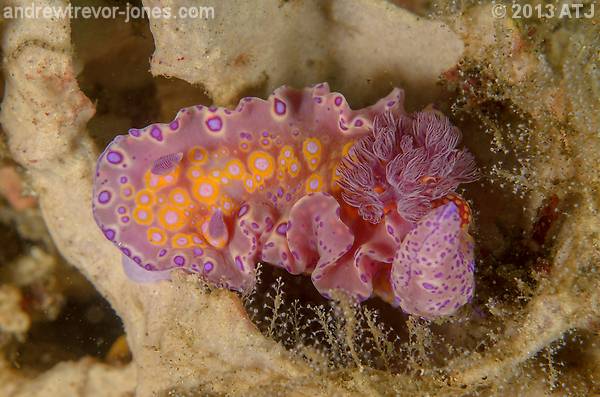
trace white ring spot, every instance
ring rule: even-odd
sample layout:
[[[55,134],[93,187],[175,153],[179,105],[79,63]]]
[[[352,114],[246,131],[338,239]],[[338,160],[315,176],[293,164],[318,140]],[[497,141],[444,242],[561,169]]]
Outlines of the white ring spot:
[[[231,166],[230,164],[229,170],[230,174],[234,175],[238,175],[240,171],[239,165],[233,164]]]
[[[212,186],[213,185],[207,184],[209,183],[205,183],[201,185],[199,189],[199,194],[204,197],[209,197],[213,194],[214,190]]]
[[[264,171],[268,169],[269,165],[269,161],[263,158],[257,158],[255,161],[255,167],[259,170]]]
[[[312,154],[313,154],[317,153],[318,149],[318,146],[315,142],[311,141],[307,143],[307,151]]]
[[[165,219],[166,223],[171,225],[174,224],[178,221],[178,216],[176,212],[172,211],[168,211],[165,216]]]

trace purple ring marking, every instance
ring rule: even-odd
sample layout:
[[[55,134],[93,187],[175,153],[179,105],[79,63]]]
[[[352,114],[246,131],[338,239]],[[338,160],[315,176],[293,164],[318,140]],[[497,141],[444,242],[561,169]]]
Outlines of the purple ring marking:
[[[276,231],[278,234],[282,235],[286,235],[288,228],[288,223],[284,222],[277,226]]]
[[[243,216],[248,212],[249,208],[250,207],[246,204],[244,204],[240,209],[238,213],[238,217],[242,217]]]
[[[111,198],[111,194],[109,191],[105,190],[101,192],[100,192],[98,196],[98,202],[102,204],[105,204],[109,202]]]
[[[116,151],[109,151],[106,158],[107,158],[107,161],[112,164],[118,164],[122,162],[123,160],[123,155],[120,153]]]
[[[286,112],[286,103],[281,100],[277,98],[275,98],[274,105],[274,110],[276,114],[280,115],[284,115]]]
[[[216,132],[220,131],[222,128],[222,119],[218,116],[214,116],[209,118],[205,122],[210,131]]]
[[[112,229],[105,229],[104,232],[105,237],[110,240],[112,241],[115,237],[116,234],[114,230]]]
[[[158,141],[162,141],[163,139],[162,132],[159,127],[156,126],[152,128],[150,135]]]

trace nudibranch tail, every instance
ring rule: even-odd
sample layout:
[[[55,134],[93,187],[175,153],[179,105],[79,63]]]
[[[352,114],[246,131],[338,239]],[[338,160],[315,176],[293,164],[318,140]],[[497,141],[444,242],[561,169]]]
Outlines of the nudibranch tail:
[[[430,110],[409,115],[403,110],[404,93],[398,89],[368,108],[352,110],[343,96],[330,90],[326,83],[305,89],[279,88],[267,99],[243,98],[235,109],[198,106],[182,109],[171,123],[130,130],[129,135],[116,137],[99,158],[95,177],[93,209],[95,219],[105,236],[119,248],[125,257],[124,269],[131,278],[141,281],[164,278],[171,268],[199,274],[208,281],[233,290],[246,291],[256,283],[255,264],[261,260],[295,274],[307,274],[321,294],[329,297],[334,290],[342,290],[362,301],[376,293],[409,312],[429,317],[451,313],[472,294],[473,245],[467,230],[471,215],[467,205],[454,191],[459,184],[477,179],[473,157],[464,149],[456,149],[461,134],[444,116]],[[156,277],[144,278],[143,272],[155,273]]]

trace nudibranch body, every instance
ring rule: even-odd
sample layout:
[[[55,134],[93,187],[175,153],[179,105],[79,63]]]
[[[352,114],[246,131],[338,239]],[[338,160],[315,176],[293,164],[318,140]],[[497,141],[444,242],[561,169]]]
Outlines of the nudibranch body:
[[[325,297],[338,288],[363,301],[374,293],[408,312],[429,318],[452,313],[472,297],[474,264],[472,240],[468,233],[470,212],[467,204],[454,191],[458,185],[477,178],[473,158],[467,151],[455,148],[461,136],[446,117],[433,110],[407,115],[403,108],[403,91],[396,89],[372,106],[352,111],[342,95],[330,92],[326,83],[302,90],[281,87],[267,100],[244,98],[235,110],[198,106],[182,109],[171,123],[130,130],[128,136],[118,136],[98,159],[93,204],[95,219],[106,237],[117,245],[128,260],[150,273],[163,275],[167,269],[181,268],[202,274],[208,281],[235,290],[246,290],[255,284],[255,265],[259,260],[284,269],[293,274],[310,274],[313,284]]]

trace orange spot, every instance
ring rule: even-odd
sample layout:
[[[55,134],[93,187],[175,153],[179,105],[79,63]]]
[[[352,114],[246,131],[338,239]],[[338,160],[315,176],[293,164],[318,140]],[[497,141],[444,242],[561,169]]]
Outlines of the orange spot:
[[[261,137],[259,140],[259,142],[260,146],[264,149],[270,149],[272,146],[272,140],[268,137]]]
[[[245,190],[249,193],[252,193],[257,190],[255,189],[257,188],[256,183],[253,177],[252,176],[248,176],[244,178],[244,186]]]
[[[189,161],[193,164],[201,165],[205,164],[208,160],[208,153],[206,149],[204,147],[200,146],[194,146],[188,151],[187,156]]]
[[[150,243],[154,245],[161,246],[165,244],[167,239],[167,237],[166,233],[162,229],[155,227],[150,227],[147,231],[147,239]]]
[[[124,200],[129,200],[133,198],[135,192],[134,185],[128,183],[120,186],[120,197]]]
[[[135,197],[135,201],[138,206],[142,206],[149,207],[153,206],[156,202],[156,198],[154,192],[148,189],[142,189],[137,193]]]
[[[284,170],[280,168],[277,172],[276,175],[276,176],[279,181],[283,181],[285,178],[285,174]]]
[[[242,179],[246,172],[245,166],[241,160],[237,159],[232,159],[227,163],[225,167],[224,174],[229,178],[238,180]]]
[[[177,231],[181,229],[187,225],[189,218],[183,210],[173,205],[167,204],[159,208],[158,213],[158,218],[159,222],[163,229],[170,231]]]
[[[280,168],[284,168],[288,167],[290,163],[294,160],[296,160],[295,152],[293,147],[289,145],[284,145],[286,146],[282,147],[278,156],[277,165]]]
[[[246,153],[251,149],[250,144],[249,142],[244,141],[239,144],[239,148],[242,152]]]
[[[317,174],[313,174],[306,180],[305,189],[307,194],[310,193],[322,191],[324,186],[323,185],[323,181],[321,176]]]
[[[293,160],[289,165],[288,168],[288,172],[290,176],[294,177],[298,176],[301,170],[301,166],[299,162],[297,160]]]
[[[144,181],[146,188],[153,191],[157,191],[169,186],[175,185],[178,181],[181,170],[181,166],[178,165],[169,173],[165,175],[158,175],[152,174],[150,170],[147,171],[144,176]]]
[[[191,203],[190,196],[186,189],[179,187],[172,189],[169,195],[169,203],[182,208],[187,208]]]
[[[247,162],[248,168],[252,174],[255,174],[261,176],[261,178],[267,179],[271,178],[274,174],[275,168],[274,160],[272,156],[268,153],[263,151],[253,151],[248,157]]]
[[[235,205],[233,201],[230,197],[226,196],[222,196],[219,207],[222,211],[224,215],[229,215],[233,214],[235,209]]]
[[[134,220],[139,224],[144,225],[150,225],[153,223],[154,215],[153,211],[150,207],[142,206],[137,206],[134,210],[132,215]]]
[[[188,167],[188,168],[186,172],[186,178],[192,182],[200,178],[205,175],[204,169],[199,165],[195,165]]]
[[[320,162],[321,158],[322,146],[320,141],[316,138],[309,138],[304,141],[302,149],[304,157],[310,170],[313,171],[317,168]]]
[[[173,248],[188,248],[193,246],[192,236],[188,234],[182,233],[176,233],[172,238],[171,240],[171,244]]]
[[[195,181],[192,190],[192,196],[199,202],[208,205],[214,204],[217,200],[219,196],[219,185],[212,180],[211,178],[207,177],[202,177]]]

